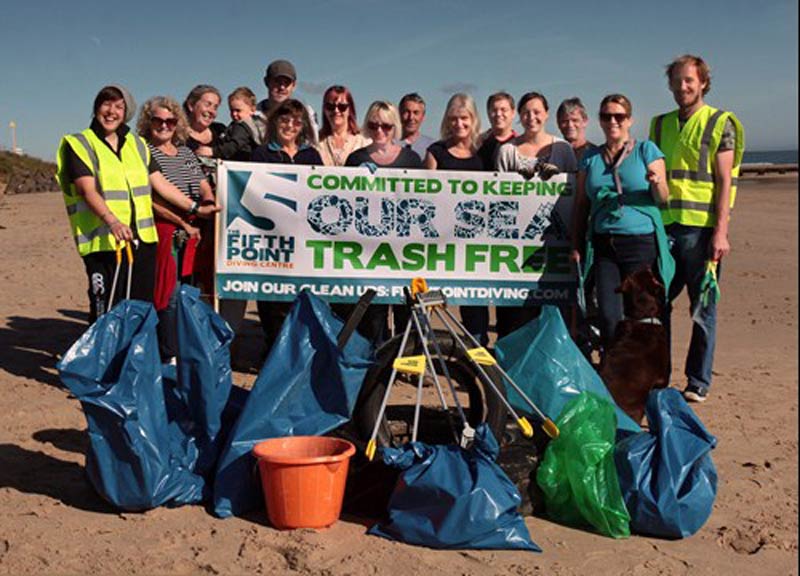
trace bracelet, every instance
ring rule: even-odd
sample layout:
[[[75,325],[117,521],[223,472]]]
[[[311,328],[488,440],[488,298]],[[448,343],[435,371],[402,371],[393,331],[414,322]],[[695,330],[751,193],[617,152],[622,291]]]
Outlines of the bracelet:
[[[198,202],[193,200],[191,206],[188,211],[187,214],[190,216],[197,214],[199,206]]]

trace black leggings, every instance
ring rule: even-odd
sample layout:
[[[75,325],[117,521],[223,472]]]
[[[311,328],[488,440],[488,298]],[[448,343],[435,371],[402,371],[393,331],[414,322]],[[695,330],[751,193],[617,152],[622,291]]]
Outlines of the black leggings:
[[[83,257],[88,283],[88,292],[90,307],[90,323],[94,323],[97,318],[108,310],[114,276],[116,268],[116,256],[114,251],[103,251],[89,254]],[[155,282],[156,243],[145,243],[140,241],[133,249],[134,261],[132,275],[130,298],[149,302],[153,302]],[[113,302],[115,304],[126,297],[126,293],[128,277],[128,262],[124,249]]]

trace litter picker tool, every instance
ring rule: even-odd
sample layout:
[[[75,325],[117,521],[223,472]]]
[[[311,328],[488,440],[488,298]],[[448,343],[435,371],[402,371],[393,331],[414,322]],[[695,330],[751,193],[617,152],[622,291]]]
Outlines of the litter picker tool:
[[[470,427],[456,394],[454,386],[434,333],[424,308],[416,306],[412,309],[411,318],[417,332],[421,337],[423,351],[428,369],[433,379],[435,387],[455,440],[466,448],[468,443],[474,438],[474,430]],[[435,348],[435,352],[448,384],[462,422],[462,436],[459,438],[441,386],[436,375],[436,371],[428,345],[428,337]],[[418,416],[421,405],[421,386],[423,375],[419,381],[417,402],[415,408],[415,418],[412,436],[412,441],[416,441],[418,426]]]
[[[494,366],[502,376],[505,381],[520,395],[533,412],[542,422],[543,429],[548,436],[555,439],[558,435],[558,429],[554,422],[539,409],[528,396],[499,365],[496,360],[455,317],[447,308],[445,296],[439,291],[425,291],[418,297],[423,306],[430,306],[437,317],[444,325],[455,341],[475,367],[481,379],[498,397],[512,416],[526,437],[530,437],[534,434],[532,427],[525,417],[519,415],[510,404],[503,393],[499,391],[496,385],[484,370],[483,366]],[[471,343],[473,347],[469,349],[453,328],[453,324]]]
[[[398,370],[398,357],[393,364],[391,374],[388,383],[370,439],[367,444],[365,453],[369,461],[373,460],[376,450],[376,440],[380,424],[384,414]],[[406,326],[400,345],[400,353],[403,353],[411,331],[412,325],[410,319]],[[406,362],[412,368],[416,363]]]
[[[438,362],[447,383],[455,404],[456,409],[463,426],[460,444],[463,448],[467,448],[474,437],[475,431],[469,424],[457,395],[456,389],[437,339],[434,336],[431,340]],[[418,318],[427,334],[435,335],[427,311],[424,307],[420,307]],[[414,279],[418,281],[422,280],[422,285],[418,282],[412,285],[413,296],[428,290],[422,279]],[[435,374],[435,369],[432,362],[429,362],[431,373]],[[440,388],[439,392],[442,397],[442,403],[447,411],[447,407]],[[449,421],[450,419],[449,410],[447,413]]]
[[[455,441],[459,441],[446,399],[436,374],[432,356],[428,344],[429,337],[433,344],[451,390],[463,426],[460,444],[465,447],[474,435],[474,430],[470,427],[456,394],[455,388],[446,367],[425,307],[420,303],[419,298],[427,290],[423,280],[421,285],[418,278],[412,282],[411,292],[407,292],[407,300],[412,310],[401,341],[398,357],[394,360],[388,384],[382,400],[373,430],[365,451],[367,457],[371,462],[376,452],[378,431],[385,413],[392,388],[399,372],[417,377],[417,389],[412,432],[412,442],[417,440],[422,400],[422,393],[425,374],[429,371],[433,379],[440,402],[453,432]],[[423,350],[423,355],[404,356],[407,343],[413,328]]]
[[[502,402],[508,412],[510,413],[521,430],[524,436],[529,437],[533,436],[533,429],[531,425],[525,417],[518,414],[508,401],[505,396],[497,387],[482,367],[482,365],[495,365],[496,363],[493,357],[480,345],[470,350],[448,322],[447,318],[442,314],[439,308],[434,308],[433,312],[445,326],[448,331],[459,346],[476,369],[482,382],[490,388]],[[463,333],[468,333],[464,327],[444,308],[445,312],[456,324],[461,329]]]
[[[124,247],[128,262],[128,269],[126,291],[126,299],[130,298],[131,285],[132,279],[133,263],[134,259],[130,241],[117,242],[115,250],[116,264],[109,300],[108,311],[112,308],[114,301],[115,294],[122,262],[122,251]]]

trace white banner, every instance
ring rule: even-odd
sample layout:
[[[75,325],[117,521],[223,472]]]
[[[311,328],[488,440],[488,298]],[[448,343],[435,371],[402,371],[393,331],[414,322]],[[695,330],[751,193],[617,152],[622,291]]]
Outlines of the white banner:
[[[367,168],[342,168],[231,162],[218,164],[218,197],[223,208],[218,225],[216,279],[220,298],[291,300],[305,287],[333,302],[355,302],[367,288],[377,289],[376,303],[401,303],[404,289],[413,277],[424,277],[431,288],[442,289],[452,304],[520,305],[565,302],[574,295],[575,279],[570,267],[568,233],[574,186],[564,173],[544,182],[507,173],[378,169],[373,175]]]

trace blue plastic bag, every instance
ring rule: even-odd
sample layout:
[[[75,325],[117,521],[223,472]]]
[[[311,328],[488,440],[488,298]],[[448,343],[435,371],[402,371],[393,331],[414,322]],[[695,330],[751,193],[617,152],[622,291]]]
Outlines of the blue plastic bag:
[[[410,443],[400,448],[383,448],[382,454],[385,465],[403,470],[389,502],[389,520],[384,524],[375,524],[367,533],[411,544],[440,549],[512,549],[542,552],[531,539],[523,518],[517,511],[521,498],[515,486],[495,462],[499,451],[498,444],[487,425],[482,424],[477,427],[473,444],[470,449],[464,450],[455,445],[429,445],[419,442]]]
[[[709,433],[676,389],[669,388],[650,392],[645,410],[651,431],[630,436],[617,444],[615,459],[624,500],[631,517],[631,528],[636,533],[671,538],[685,538],[698,531],[710,516],[717,491],[717,474],[710,453],[717,443],[716,438]]]
[[[545,305],[539,316],[512,333],[497,341],[495,348],[496,357],[501,366],[540,409],[554,421],[558,418],[567,402],[584,391],[590,392],[610,402],[616,409],[618,431],[640,432],[642,428],[617,406],[602,380],[572,340],[557,307]],[[509,402],[519,410],[528,413],[531,409],[511,387],[507,390]]]
[[[241,514],[264,505],[252,449],[259,441],[270,438],[300,435],[320,435],[330,431],[349,420],[372,357],[372,348],[368,341],[354,332],[341,351],[337,345],[337,337],[344,323],[336,317],[325,302],[304,290],[297,298],[250,393],[240,416],[229,436],[218,463],[214,486],[214,513],[222,518]]]
[[[180,421],[183,429],[195,442],[200,455],[193,471],[204,475],[213,470],[221,448],[219,443],[222,426],[222,415],[232,388],[232,379],[229,348],[234,335],[227,323],[208,305],[200,300],[200,291],[195,287],[181,285],[177,302],[177,384],[173,391],[182,407]]]
[[[57,366],[63,383],[80,401],[87,420],[90,443],[86,464],[89,479],[99,494],[113,505],[126,510],[144,510],[167,504],[195,503],[202,500],[204,479],[190,470],[198,455],[177,424],[169,424],[166,410],[156,330],[157,316],[152,304],[140,301],[124,300],[98,319],[72,346]]]

